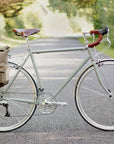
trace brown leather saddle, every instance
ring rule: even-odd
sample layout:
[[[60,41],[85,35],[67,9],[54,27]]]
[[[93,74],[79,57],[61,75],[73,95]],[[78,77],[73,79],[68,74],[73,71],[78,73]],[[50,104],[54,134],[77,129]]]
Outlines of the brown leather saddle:
[[[27,37],[31,35],[35,34],[41,30],[39,29],[13,29],[13,30],[17,36],[22,36]]]

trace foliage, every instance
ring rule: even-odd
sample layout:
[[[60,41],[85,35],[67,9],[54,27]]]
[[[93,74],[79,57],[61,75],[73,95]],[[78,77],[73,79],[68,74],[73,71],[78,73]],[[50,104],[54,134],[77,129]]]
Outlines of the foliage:
[[[24,22],[22,21],[23,20],[18,17],[14,17],[13,19],[11,18],[7,18],[5,21],[6,26],[5,24],[6,35],[9,36],[13,36],[13,34],[12,29],[17,28],[24,28]]]
[[[113,0],[55,0],[49,0],[50,5],[48,6],[54,11],[58,10],[60,12],[64,12],[66,13],[68,17],[75,16],[80,10],[81,12],[79,13],[87,16],[87,20],[88,18],[90,19],[91,17],[91,22],[93,23],[94,29],[100,29],[107,25],[109,26],[110,32],[110,37],[112,44],[113,48],[114,46],[113,36],[114,30],[114,25],[113,27],[114,19],[114,4]]]
[[[28,0],[0,0],[0,13],[3,14],[3,15],[5,18],[14,17],[18,15],[19,13],[25,6],[30,4],[31,2]]]
[[[60,12],[65,12],[69,18],[71,16],[76,16],[77,12],[80,8],[89,8],[93,6],[94,6],[94,5],[96,1],[97,0],[55,0],[57,1],[53,0],[49,0],[49,4],[50,2],[49,7],[49,8],[53,10],[54,11],[58,10]]]
[[[42,26],[42,22],[41,20],[42,14],[40,18],[40,13],[39,15],[37,4],[35,8],[35,5],[31,5],[27,7],[22,11],[21,19],[24,21],[24,27],[29,28],[41,28]]]
[[[102,27],[103,23],[102,25],[103,21],[104,16],[105,18],[104,14],[105,12],[103,8],[103,4],[102,1],[96,1],[96,2],[93,8],[92,16],[93,24],[95,29],[100,28],[98,29],[102,28]]]
[[[94,6],[97,0],[75,0],[77,4],[78,8],[90,8]]]
[[[112,8],[107,14],[107,20],[109,24],[110,32],[110,37],[112,44],[113,48],[114,46],[114,12],[113,7],[114,9],[114,2]]]
[[[97,0],[93,8],[93,14],[92,12],[93,19],[92,19],[94,24],[94,28],[103,28],[107,23],[109,18],[107,17],[109,17],[108,14],[112,11],[113,13],[112,7],[113,9],[114,3],[113,5],[112,0],[105,0],[107,1],[103,0]]]
[[[81,31],[81,27],[78,22],[78,17],[74,18],[76,17],[70,17],[69,19],[69,23],[74,33],[80,32]]]
[[[68,17],[75,16],[79,10],[82,10],[83,12],[83,14],[87,14],[87,16],[91,17],[92,20],[94,25],[94,28],[103,28],[104,25],[103,24],[108,11],[110,11],[113,8],[114,2],[113,4],[112,0],[59,0],[53,1],[55,0],[49,0],[49,7],[54,11],[58,10],[60,12],[64,12],[66,13]],[[88,13],[87,10],[87,9],[89,9]]]
[[[110,30],[110,38],[112,45],[112,47],[114,47],[114,43],[113,39],[114,33],[113,35],[114,31],[114,24],[113,26],[114,20],[114,16],[113,12],[114,14],[114,10],[113,7],[114,9],[114,4],[112,0],[105,1],[103,0],[97,0],[97,2],[94,8],[93,15],[93,20],[94,28],[97,29],[102,28],[107,25],[108,25],[108,26]]]
[[[71,1],[70,3],[68,0],[64,1],[66,0],[59,0],[53,1],[55,0],[49,0],[50,6],[49,4],[49,8],[53,10],[54,11],[59,10],[59,12],[63,12],[67,13],[68,18],[69,17],[73,15],[74,16],[75,16],[77,11],[76,12],[77,7],[76,9],[76,4],[73,2]]]

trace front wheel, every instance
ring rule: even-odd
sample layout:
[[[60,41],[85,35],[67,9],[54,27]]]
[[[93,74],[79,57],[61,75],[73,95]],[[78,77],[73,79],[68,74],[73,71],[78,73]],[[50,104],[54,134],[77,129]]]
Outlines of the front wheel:
[[[75,91],[74,96],[75,94],[75,100],[76,106],[79,112],[84,119],[85,120],[91,125],[99,129],[106,130],[114,130],[114,60],[104,60],[98,63],[97,64],[97,69],[100,75],[102,81],[105,86],[109,92],[113,95],[109,95],[104,89],[99,82],[96,75],[95,70],[93,65],[89,66],[81,75],[78,80],[75,87]]]
[[[20,69],[20,68],[21,67],[13,63],[9,63],[9,69],[10,67],[9,74],[9,84],[19,69],[21,70],[20,71],[19,73],[12,84],[8,90],[7,91],[8,85],[4,86],[1,88],[0,89],[0,130],[1,132],[10,131],[18,128],[25,124],[32,116],[36,108],[36,104],[32,103],[28,103],[25,101],[35,101],[37,96],[37,89],[34,81],[31,75],[23,68]]]

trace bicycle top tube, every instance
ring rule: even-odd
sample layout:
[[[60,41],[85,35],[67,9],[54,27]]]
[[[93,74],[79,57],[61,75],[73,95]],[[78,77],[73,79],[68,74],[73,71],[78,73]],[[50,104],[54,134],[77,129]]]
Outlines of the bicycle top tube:
[[[63,48],[49,49],[42,50],[44,49],[40,50],[33,50],[35,51],[32,50],[33,55],[34,54],[47,53],[60,52],[74,51],[82,51],[88,49],[84,46],[80,46],[82,47],[75,47]]]

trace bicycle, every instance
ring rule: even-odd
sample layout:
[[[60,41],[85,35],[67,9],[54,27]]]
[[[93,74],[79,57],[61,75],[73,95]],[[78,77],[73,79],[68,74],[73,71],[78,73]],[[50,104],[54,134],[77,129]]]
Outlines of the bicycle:
[[[114,83],[114,59],[108,59],[102,60],[97,58],[97,56],[92,54],[92,48],[102,43],[103,35],[107,34],[107,38],[105,38],[109,45],[110,46],[109,34],[109,30],[107,26],[101,30],[94,30],[90,31],[90,35],[99,35],[99,37],[96,41],[89,44],[86,36],[87,32],[83,33],[84,39],[86,43],[84,46],[78,47],[55,49],[51,49],[32,51],[28,38],[29,36],[39,32],[39,29],[13,29],[13,30],[17,36],[20,36],[25,39],[27,45],[28,53],[20,65],[16,64],[12,62],[9,62],[10,71],[9,76],[10,76],[9,83],[1,88],[0,89],[0,132],[10,131],[14,130],[23,126],[26,122],[30,120],[36,109],[38,105],[38,107],[43,114],[48,114],[54,112],[57,106],[62,105],[68,104],[64,102],[57,102],[55,98],[61,91],[71,80],[84,66],[90,60],[92,64],[86,67],[79,76],[74,89],[74,94],[76,106],[80,114],[84,120],[94,127],[103,130],[114,130],[114,122],[113,117],[114,111],[113,113],[114,101],[113,97],[114,89],[113,87]],[[72,73],[58,89],[52,94],[46,93],[42,86],[38,69],[36,65],[36,62],[34,58],[34,54],[48,53],[61,52],[68,52],[71,51],[88,51],[88,57],[81,63],[79,67],[75,69]],[[32,76],[23,66],[24,66],[28,59],[28,58],[32,58],[31,59],[36,77],[36,81]]]

